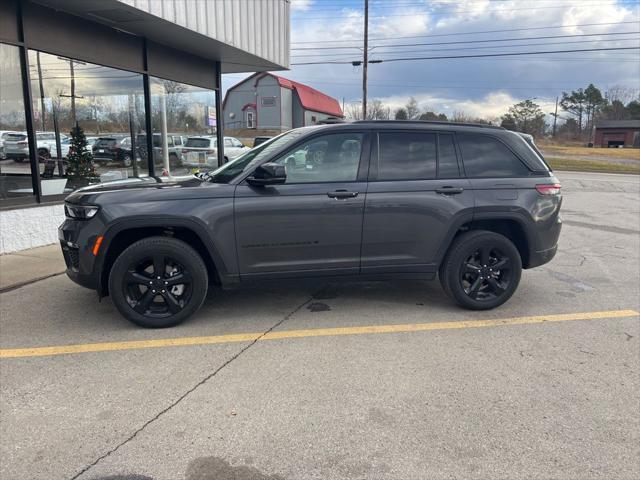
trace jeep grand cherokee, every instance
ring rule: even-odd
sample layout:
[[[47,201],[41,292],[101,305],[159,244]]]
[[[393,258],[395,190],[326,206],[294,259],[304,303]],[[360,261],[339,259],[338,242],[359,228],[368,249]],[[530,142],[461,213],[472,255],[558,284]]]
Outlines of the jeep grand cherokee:
[[[65,206],[67,218],[58,231],[69,277],[81,285],[97,290],[100,296],[110,295],[119,311],[130,320],[144,327],[165,327],[178,324],[199,310],[211,282],[227,287],[259,279],[312,277],[351,279],[409,278],[434,279],[437,275],[445,291],[457,304],[470,309],[489,309],[503,304],[516,291],[523,270],[549,262],[556,252],[560,229],[561,187],[540,154],[519,135],[498,127],[434,122],[357,122],[301,128],[279,135],[216,170],[184,180],[136,179],[83,188],[67,197]]]

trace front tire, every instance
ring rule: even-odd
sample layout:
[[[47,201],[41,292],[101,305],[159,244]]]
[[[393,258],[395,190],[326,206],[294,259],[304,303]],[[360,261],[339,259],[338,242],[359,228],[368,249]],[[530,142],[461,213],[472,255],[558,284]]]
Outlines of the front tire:
[[[208,286],[208,276],[206,267],[200,255],[190,246],[182,241],[167,237],[150,237],[132,244],[117,257],[109,276],[109,292],[116,307],[125,318],[140,326],[150,328],[164,328],[178,325],[199,310],[206,297]]]
[[[485,310],[497,307],[506,302],[513,294],[517,288],[520,280],[522,268],[521,258],[518,250],[510,240],[502,235],[489,231],[477,230],[464,233],[455,239],[440,269],[440,280],[444,290],[457,304],[465,308],[475,310]]]

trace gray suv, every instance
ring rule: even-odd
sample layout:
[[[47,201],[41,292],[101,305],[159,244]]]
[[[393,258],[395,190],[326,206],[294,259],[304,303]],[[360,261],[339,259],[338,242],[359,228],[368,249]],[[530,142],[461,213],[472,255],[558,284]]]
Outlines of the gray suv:
[[[119,311],[130,320],[146,328],[177,325],[199,309],[212,282],[226,288],[258,280],[310,277],[327,279],[378,279],[401,278],[432,279],[438,276],[445,292],[460,306],[477,310],[495,308],[510,298],[518,286],[522,270],[548,263],[555,255],[560,231],[561,187],[540,154],[518,134],[496,127],[451,123],[397,122],[362,122],[301,128],[279,135],[216,170],[181,181],[147,178],[87,187],[68,196],[65,205],[67,218],[58,231],[69,277],[81,285],[97,290],[100,296],[110,295]]]

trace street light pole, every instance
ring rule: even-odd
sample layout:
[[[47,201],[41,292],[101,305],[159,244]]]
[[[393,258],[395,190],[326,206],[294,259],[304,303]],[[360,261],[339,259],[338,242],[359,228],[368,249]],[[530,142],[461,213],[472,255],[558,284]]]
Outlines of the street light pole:
[[[367,80],[368,58],[368,0],[364,0],[364,47],[363,70],[363,90],[362,113],[362,119],[366,121],[367,115]]]

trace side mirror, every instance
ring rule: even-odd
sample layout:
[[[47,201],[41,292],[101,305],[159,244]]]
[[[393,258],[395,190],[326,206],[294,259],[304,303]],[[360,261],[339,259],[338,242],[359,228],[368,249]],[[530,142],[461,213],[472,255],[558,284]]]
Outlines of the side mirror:
[[[262,186],[282,184],[286,183],[286,171],[285,166],[274,163],[266,163],[257,167],[253,174],[246,179],[249,184],[253,186]]]

